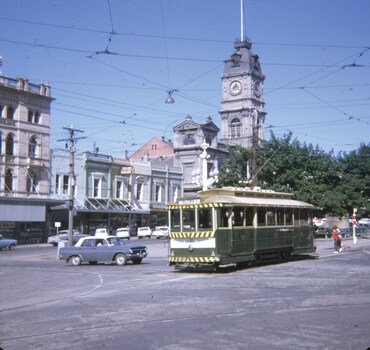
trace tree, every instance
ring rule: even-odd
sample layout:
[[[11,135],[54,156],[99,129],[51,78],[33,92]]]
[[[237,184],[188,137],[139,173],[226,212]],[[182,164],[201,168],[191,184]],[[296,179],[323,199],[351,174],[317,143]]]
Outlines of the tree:
[[[245,185],[248,177],[247,172],[247,168],[251,158],[251,151],[247,149],[240,146],[236,146],[229,149],[229,156],[227,160],[223,162],[220,170],[218,186],[222,187],[225,186],[241,186]]]
[[[335,215],[342,215],[346,212],[352,212],[353,207],[361,208],[362,212],[368,210],[370,190],[370,146],[361,145],[359,150],[335,157],[332,151],[327,153],[318,147],[311,144],[302,144],[296,139],[292,139],[292,132],[279,139],[272,132],[270,140],[263,143],[260,147],[257,160],[258,166],[257,178],[259,187],[277,191],[294,193],[295,198],[315,205],[326,213],[331,213]],[[246,181],[246,166],[251,158],[251,151],[240,147],[230,150],[230,157],[221,167],[219,185],[224,186],[240,186],[241,181]]]
[[[349,212],[352,212],[353,208],[358,208],[358,213],[368,215],[370,203],[370,145],[361,144],[360,148],[356,151],[353,151],[348,154],[340,155],[339,162],[342,168],[343,178],[342,190],[345,196],[344,205]]]

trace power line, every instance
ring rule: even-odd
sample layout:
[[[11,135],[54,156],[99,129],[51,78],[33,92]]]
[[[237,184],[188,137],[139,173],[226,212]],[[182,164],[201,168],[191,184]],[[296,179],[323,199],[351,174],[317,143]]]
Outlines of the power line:
[[[339,48],[344,49],[364,49],[368,47],[368,45],[344,45],[322,44],[313,44],[291,43],[282,43],[264,42],[260,42],[256,41],[251,43],[254,45],[277,46],[299,47],[316,48],[331,48],[335,49]],[[102,30],[73,26],[74,27],[48,23],[38,22],[34,21],[11,18],[4,17],[0,17],[0,20],[22,23],[33,25],[44,26],[74,31],[87,32],[103,34],[111,34],[112,32]],[[229,40],[225,40],[217,39],[187,37],[173,36],[166,36],[166,39],[171,40],[192,41],[199,42],[229,43],[227,44],[233,43]],[[114,30],[114,34],[118,36],[137,37],[150,38],[163,39],[164,35],[142,34],[129,33],[115,32]]]

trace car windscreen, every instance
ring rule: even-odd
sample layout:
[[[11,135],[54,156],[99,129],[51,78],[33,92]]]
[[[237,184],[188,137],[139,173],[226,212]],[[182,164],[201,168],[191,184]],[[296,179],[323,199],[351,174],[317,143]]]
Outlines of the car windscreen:
[[[109,237],[108,239],[107,237],[107,241],[108,241],[110,245],[125,245],[125,244],[120,238],[116,237]]]

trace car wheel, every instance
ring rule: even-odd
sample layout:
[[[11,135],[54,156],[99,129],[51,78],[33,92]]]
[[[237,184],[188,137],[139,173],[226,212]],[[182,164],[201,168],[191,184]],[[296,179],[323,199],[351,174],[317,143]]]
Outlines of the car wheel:
[[[132,262],[134,264],[140,264],[142,262],[142,258],[137,258],[139,259],[133,259]]]
[[[71,264],[74,266],[79,266],[81,263],[81,258],[78,256],[72,256],[70,259]]]
[[[126,256],[123,254],[117,254],[115,258],[115,261],[117,265],[122,266],[126,264],[127,260]]]
[[[10,250],[14,249],[15,247],[15,245],[14,244],[10,244],[8,248]]]

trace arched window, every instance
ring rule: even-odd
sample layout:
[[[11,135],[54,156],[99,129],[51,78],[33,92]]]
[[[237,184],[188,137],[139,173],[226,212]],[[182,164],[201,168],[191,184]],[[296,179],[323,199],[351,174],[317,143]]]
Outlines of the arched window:
[[[30,139],[29,144],[29,157],[34,158],[36,157],[37,153],[37,140],[36,136],[32,136]]]
[[[14,155],[14,139],[12,134],[8,134],[6,140],[6,155]]]
[[[239,119],[238,118],[234,118],[231,122],[230,124],[231,138],[239,138],[241,135],[241,124]]]
[[[5,192],[12,192],[13,190],[13,174],[11,169],[7,169],[5,175]]]
[[[187,136],[184,140],[183,145],[190,145],[195,144],[195,141],[193,137],[191,136]]]
[[[14,119],[14,108],[10,106],[7,106],[6,113],[6,118],[9,119]]]
[[[180,193],[180,186],[176,184],[177,185],[172,185],[171,198],[171,200],[170,201],[174,203],[177,199]]]
[[[144,187],[145,179],[142,177],[137,177],[136,180],[136,191],[135,195],[137,200],[143,200],[144,198]]]
[[[36,175],[32,172],[28,172],[27,175],[27,192],[32,193],[38,192],[37,191],[37,179]]]

